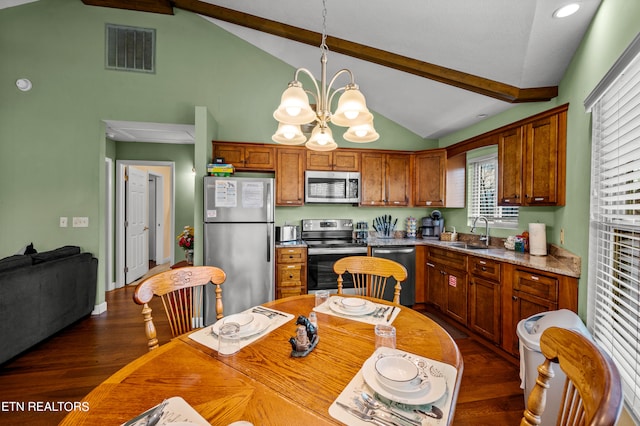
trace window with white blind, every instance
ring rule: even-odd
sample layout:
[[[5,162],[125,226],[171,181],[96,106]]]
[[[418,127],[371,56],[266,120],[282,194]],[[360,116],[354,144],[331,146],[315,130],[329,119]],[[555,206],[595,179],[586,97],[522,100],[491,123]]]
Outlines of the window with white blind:
[[[493,153],[474,158],[467,159],[467,172],[468,180],[467,185],[468,203],[468,225],[471,226],[474,219],[479,216],[483,216],[487,218],[492,227],[503,228],[517,228],[518,222],[518,207],[506,207],[498,206],[497,201],[497,184],[498,170],[497,147]]]
[[[597,342],[612,356],[621,374],[626,403],[636,417],[640,418],[640,145],[640,38],[637,38],[594,92],[585,102],[587,109],[592,111],[592,154],[590,227],[589,248],[588,311],[587,316],[589,328]]]

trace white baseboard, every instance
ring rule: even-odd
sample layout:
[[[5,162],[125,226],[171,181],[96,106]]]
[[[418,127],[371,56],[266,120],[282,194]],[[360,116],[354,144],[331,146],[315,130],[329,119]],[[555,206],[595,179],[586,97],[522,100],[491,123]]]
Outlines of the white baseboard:
[[[98,305],[95,305],[93,310],[91,313],[91,315],[99,315],[107,311],[107,303],[106,301]]]

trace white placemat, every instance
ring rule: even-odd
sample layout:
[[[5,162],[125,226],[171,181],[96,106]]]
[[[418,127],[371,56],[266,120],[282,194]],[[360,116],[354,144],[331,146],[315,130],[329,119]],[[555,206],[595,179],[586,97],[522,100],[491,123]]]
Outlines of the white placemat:
[[[240,339],[240,349],[241,349],[262,337],[293,319],[294,315],[268,308],[259,307],[259,309],[266,312],[273,312],[273,316],[269,318],[265,316],[271,323],[265,330],[255,335]],[[217,351],[219,350],[219,337],[212,332],[212,326],[207,326],[189,335],[189,338]],[[251,308],[243,312],[246,313],[251,313],[256,308]],[[255,315],[264,315],[259,313],[255,313]]]
[[[389,309],[380,317],[374,317],[373,314],[375,311],[368,315],[347,315],[340,312],[336,312],[335,310],[331,309],[330,304],[340,303],[343,297],[339,296],[331,296],[327,301],[313,309],[314,311],[325,314],[332,315],[339,317],[370,324],[392,324],[395,319],[402,309],[398,305],[375,304],[376,308],[381,307]],[[387,318],[391,313],[391,317],[388,321]]]
[[[437,400],[431,403],[418,406],[412,406],[401,404],[391,404],[403,408],[419,408],[425,411],[431,411],[431,405],[437,406],[444,414],[441,419],[436,419],[422,415],[416,415],[416,418],[422,419],[422,426],[443,425],[447,425],[452,402],[453,392],[456,383],[457,375],[457,369],[451,365],[396,349],[380,348],[371,355],[376,358],[380,352],[389,353],[408,354],[415,358],[423,360],[433,367],[433,372],[438,375],[441,374],[446,381],[447,388],[443,395]],[[329,408],[329,414],[334,418],[346,424],[358,426],[359,425],[365,426],[369,424],[355,417],[337,404],[338,401],[351,407],[355,407],[354,398],[360,398],[360,393],[364,391],[373,396],[376,392],[365,381],[362,367]],[[410,411],[407,414],[411,415]]]

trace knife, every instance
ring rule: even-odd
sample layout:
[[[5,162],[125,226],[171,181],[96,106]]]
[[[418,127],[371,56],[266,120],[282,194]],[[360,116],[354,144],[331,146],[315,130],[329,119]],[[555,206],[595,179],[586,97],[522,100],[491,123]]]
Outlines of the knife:
[[[396,307],[394,306],[391,310],[391,311],[388,315],[386,319],[386,322],[389,322],[390,321],[394,311],[395,311]]]

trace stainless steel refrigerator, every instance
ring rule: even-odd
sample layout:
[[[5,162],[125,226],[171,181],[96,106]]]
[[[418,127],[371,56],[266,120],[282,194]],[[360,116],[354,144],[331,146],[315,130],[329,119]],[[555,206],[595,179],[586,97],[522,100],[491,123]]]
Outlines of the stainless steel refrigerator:
[[[227,278],[222,287],[222,296],[225,315],[233,314],[274,299],[274,258],[275,254],[274,231],[274,178],[204,177],[204,264],[219,267],[225,271]],[[215,291],[209,287],[205,295],[205,326],[215,322]]]

